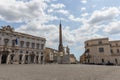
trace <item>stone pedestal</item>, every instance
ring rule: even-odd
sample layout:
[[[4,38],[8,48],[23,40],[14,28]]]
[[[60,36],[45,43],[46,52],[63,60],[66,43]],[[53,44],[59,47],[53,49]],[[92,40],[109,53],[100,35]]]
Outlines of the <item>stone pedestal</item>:
[[[60,64],[69,64],[70,62],[69,55],[65,55],[61,56],[58,56],[57,59],[57,63]]]
[[[69,55],[64,55],[62,60],[62,64],[70,64],[70,62]]]

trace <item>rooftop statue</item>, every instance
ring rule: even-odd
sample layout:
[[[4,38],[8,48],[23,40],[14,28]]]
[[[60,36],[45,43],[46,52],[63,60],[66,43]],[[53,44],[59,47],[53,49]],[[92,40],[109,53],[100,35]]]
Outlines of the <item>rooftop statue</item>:
[[[2,29],[0,30],[4,31],[8,31],[13,32],[14,31],[14,27],[13,29],[12,27],[8,25],[9,26],[2,26]]]

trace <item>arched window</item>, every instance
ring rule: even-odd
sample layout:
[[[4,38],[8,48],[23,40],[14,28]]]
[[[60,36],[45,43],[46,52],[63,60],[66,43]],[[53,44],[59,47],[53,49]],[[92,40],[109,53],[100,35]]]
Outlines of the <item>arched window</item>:
[[[115,61],[116,65],[118,62],[118,60],[116,58]]]
[[[25,52],[28,54],[28,51]]]
[[[102,44],[102,41],[99,41],[98,44]]]
[[[24,41],[20,41],[20,46],[22,49],[24,45]]]
[[[30,42],[26,42],[26,47],[29,48]]]
[[[15,40],[12,40],[12,45],[14,48],[15,44]]]
[[[4,39],[4,43],[6,47],[7,46],[9,41],[9,39]]]
[[[37,47],[38,50],[40,45],[41,44],[37,44],[36,48]]]
[[[41,49],[44,49],[44,44],[41,44]]]
[[[32,43],[32,48],[35,48],[35,43]]]
[[[104,63],[104,59],[102,59],[102,63]]]
[[[117,51],[118,54],[120,52],[118,48]]]

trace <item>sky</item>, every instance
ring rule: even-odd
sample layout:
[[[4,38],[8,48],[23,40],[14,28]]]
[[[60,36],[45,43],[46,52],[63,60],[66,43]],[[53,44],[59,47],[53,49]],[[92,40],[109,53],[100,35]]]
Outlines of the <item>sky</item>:
[[[56,49],[58,49],[59,36],[58,31],[59,33],[59,26],[60,20],[61,20],[63,32],[63,42],[64,47],[69,46],[71,54],[74,54],[79,61],[80,55],[84,53],[84,42],[87,40],[97,38],[101,38],[108,37],[110,41],[111,40],[120,40],[120,14],[120,7],[119,2],[120,0],[0,0],[0,26],[4,26],[9,25],[15,28],[15,31],[21,32],[37,36],[46,38],[46,47],[50,47]]]

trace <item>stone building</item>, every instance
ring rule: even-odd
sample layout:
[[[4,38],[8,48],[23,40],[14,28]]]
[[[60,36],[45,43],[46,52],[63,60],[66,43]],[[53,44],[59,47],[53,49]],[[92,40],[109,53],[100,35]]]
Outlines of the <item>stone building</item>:
[[[107,38],[98,38],[100,39],[95,39],[89,40],[85,42],[85,51],[83,55],[81,56],[80,61],[82,63],[99,64],[105,64],[112,63],[116,65],[119,65],[120,63],[120,40],[116,41],[109,41],[109,39]]]
[[[57,50],[50,48],[46,47],[44,51],[45,61],[45,63],[57,63],[58,50]]]
[[[85,53],[81,55],[80,58],[79,63],[85,63],[86,61],[86,57]]]
[[[70,63],[72,64],[76,64],[77,63],[76,56],[75,58],[74,54],[70,54]]]
[[[18,32],[17,32],[12,28],[10,27],[12,26],[7,25],[9,26],[5,26],[0,29],[0,64],[24,64],[39,63],[43,63],[44,61],[44,48],[46,40],[45,38],[33,36],[31,35]]]

